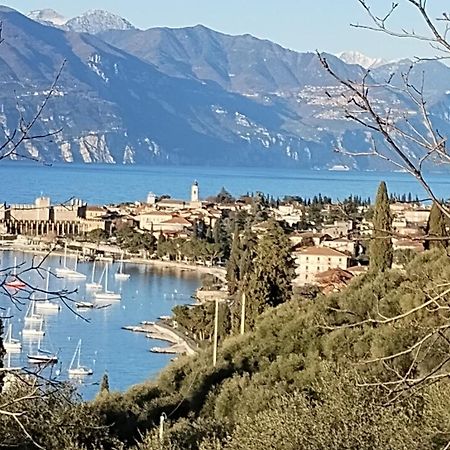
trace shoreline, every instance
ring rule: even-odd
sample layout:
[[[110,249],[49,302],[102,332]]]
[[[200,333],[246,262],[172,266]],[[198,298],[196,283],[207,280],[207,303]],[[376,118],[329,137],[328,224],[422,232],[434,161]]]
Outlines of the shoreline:
[[[198,351],[197,346],[193,345],[193,342],[189,343],[187,339],[174,329],[160,320],[153,322],[142,321],[139,325],[133,326],[121,326],[123,330],[139,333],[144,333],[146,338],[167,342],[171,345],[167,347],[152,347],[149,351],[153,353],[183,354],[194,355]]]
[[[176,269],[194,271],[198,273],[211,274],[224,281],[226,273],[226,269],[222,267],[201,265],[176,261],[169,261],[157,259],[150,259],[138,257],[130,257],[127,259],[123,259],[124,263],[135,264],[142,264],[157,267],[163,269]],[[12,251],[28,253],[32,253],[38,256],[52,255],[55,256],[64,256],[64,251],[57,249],[51,251],[39,249],[30,248],[30,245],[19,245],[15,244],[4,246],[0,241],[0,251]],[[72,256],[77,253],[69,250],[68,249],[67,254]],[[98,260],[111,260],[107,257],[102,258],[98,258]]]
[[[134,332],[145,333],[145,337],[170,343],[168,347],[151,347],[148,351],[153,353],[182,354],[193,355],[197,353],[198,349],[195,343],[179,332],[161,319],[154,322],[147,322],[143,318],[139,325],[135,326],[129,325],[121,326],[122,329]],[[192,264],[176,261],[169,261],[136,257],[132,257],[128,259],[124,259],[124,263],[152,266],[159,269],[186,271],[195,272],[201,274],[210,274],[218,277],[221,281],[225,281],[226,269],[221,267]],[[50,255],[58,257],[64,256],[64,251],[57,249],[51,251],[40,249],[36,249],[29,245],[19,245],[15,244],[6,246],[0,245],[0,251],[4,251],[21,252],[38,256],[43,256]],[[67,254],[72,256],[77,253],[69,250]],[[196,290],[191,295],[196,297]],[[109,258],[98,258],[105,260]]]

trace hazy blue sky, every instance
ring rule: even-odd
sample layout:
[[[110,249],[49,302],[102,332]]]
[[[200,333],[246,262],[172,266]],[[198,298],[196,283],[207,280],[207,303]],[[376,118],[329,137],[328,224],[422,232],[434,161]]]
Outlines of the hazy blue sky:
[[[5,4],[24,13],[34,9],[53,8],[67,17],[72,17],[90,9],[105,9],[121,15],[140,28],[148,28],[157,26],[178,27],[195,25],[200,23],[221,32],[232,34],[249,33],[257,37],[269,39],[291,49],[304,51],[317,49],[334,53],[345,50],[357,50],[372,56],[390,58],[408,57],[436,53],[422,44],[405,40],[396,40],[380,34],[351,28],[350,23],[369,23],[357,0],[165,0],[9,0]],[[400,0],[400,7],[396,18],[393,22],[397,27],[403,26],[420,30],[422,23],[405,0]],[[429,0],[433,18],[450,8],[448,0]],[[371,0],[372,4],[377,6],[376,10],[382,16],[390,4],[392,0]]]

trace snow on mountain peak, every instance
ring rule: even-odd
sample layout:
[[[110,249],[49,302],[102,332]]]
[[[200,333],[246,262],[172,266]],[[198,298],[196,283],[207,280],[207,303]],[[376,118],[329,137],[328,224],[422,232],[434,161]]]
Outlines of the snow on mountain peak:
[[[342,52],[336,55],[339,58],[343,61],[348,64],[357,64],[361,66],[366,69],[375,68],[386,64],[386,61],[380,58],[372,58],[365,55],[359,52],[355,51],[348,51],[346,52]]]
[[[102,10],[89,10],[83,14],[67,21],[64,28],[70,31],[83,32],[94,34],[109,30],[130,30],[135,28],[132,24],[125,19],[115,14]]]
[[[67,19],[56,11],[52,9],[43,9],[41,10],[36,10],[30,11],[27,17],[35,21],[42,23],[56,26],[60,26],[64,25],[67,21]]]

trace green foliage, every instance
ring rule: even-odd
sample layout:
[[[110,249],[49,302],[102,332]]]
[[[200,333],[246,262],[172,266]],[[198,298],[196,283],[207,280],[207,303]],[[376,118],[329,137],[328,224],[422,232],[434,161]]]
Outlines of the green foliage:
[[[154,253],[156,249],[156,239],[151,233],[147,232],[142,232],[130,227],[124,227],[116,232],[117,244],[121,247],[132,253],[139,253],[140,251],[144,251],[150,255]]]
[[[242,256],[243,250],[242,248],[240,235],[238,226],[237,228],[236,226],[233,236],[232,244],[231,248],[230,255],[227,265],[227,271],[226,278],[228,283],[228,287],[230,294],[235,294],[239,287],[239,283],[241,279],[240,263]]]
[[[214,197],[211,198],[212,201],[221,204],[232,204],[236,201],[234,197],[223,187],[222,187],[218,194]]]
[[[222,255],[224,260],[228,260],[230,256],[231,246],[231,242],[230,235],[227,230],[223,219],[218,219],[215,223],[212,232],[212,239],[213,243],[220,246],[220,251]]]
[[[157,248],[157,257],[162,258],[166,257],[172,261],[180,261],[185,260],[191,262],[200,262],[205,265],[207,264],[212,265],[216,264],[223,256],[223,252],[221,244],[217,244],[213,242],[209,242],[204,239],[200,239],[195,237],[187,239],[180,238],[172,239],[166,239],[161,235],[159,236]]]
[[[97,410],[92,405],[85,403],[80,403],[71,386],[67,385],[60,386],[56,389],[51,384],[43,385],[36,389],[36,380],[15,378],[7,383],[7,390],[2,393],[2,406],[10,413],[18,413],[17,420],[10,414],[0,413],[0,441],[5,448],[36,449],[36,443],[44,448],[59,450],[74,449],[122,448],[120,442],[111,436],[109,427],[105,426]]]
[[[208,302],[208,303],[192,306],[188,306],[184,305],[180,306],[175,306],[172,311],[173,313],[173,318],[183,330],[188,332],[192,338],[198,341],[211,340],[214,332],[214,324],[215,302]],[[229,309],[226,304],[219,303],[219,323],[218,336],[225,336],[230,327]]]
[[[429,238],[425,242],[425,249],[442,249],[447,248],[448,244],[448,239],[441,239],[448,237],[445,217],[443,213],[439,207],[436,202],[433,202],[430,213],[427,225],[426,232]]]
[[[109,237],[108,233],[103,229],[98,228],[100,229],[95,229],[91,231],[86,234],[86,239],[89,241],[98,243],[102,241],[106,241]]]
[[[100,386],[99,394],[100,392],[100,394],[109,392],[109,378],[107,373],[105,372],[103,375]]]
[[[385,182],[381,182],[378,189],[373,216],[373,229],[372,238],[370,246],[370,266],[371,270],[382,272],[390,268],[391,268],[393,259],[393,249],[391,235],[392,216],[390,210],[389,198]]]
[[[255,251],[255,257],[251,257],[243,258],[242,263],[245,267],[240,271],[247,275],[245,282],[245,291],[247,296],[246,313],[246,324],[251,327],[254,323],[257,316],[263,312],[269,306],[273,307],[285,302],[290,298],[292,292],[293,264],[291,256],[291,245],[289,240],[280,225],[276,221],[269,221],[267,230],[259,239],[256,244]]]
[[[410,371],[411,377],[419,377],[440,363],[446,355],[445,340],[435,342],[436,348],[425,348],[412,368],[415,355],[405,355],[389,363],[390,371],[381,363],[362,365],[357,363],[401,351],[446,321],[445,316],[425,310],[418,311],[395,323],[383,325],[365,322],[368,317],[382,318],[404,313],[420,304],[445,280],[450,278],[450,268],[445,253],[426,252],[407,265],[405,272],[389,270],[379,274],[372,272],[355,279],[346,291],[326,297],[318,296],[313,300],[295,299],[268,310],[256,319],[253,331],[244,335],[226,339],[219,348],[217,366],[211,367],[211,348],[206,349],[193,358],[182,358],[164,371],[156,385],[143,386],[113,400],[115,413],[110,417],[128,440],[140,430],[148,429],[149,433],[140,445],[141,450],[158,448],[157,424],[162,411],[171,416],[165,428],[164,448],[183,449],[217,449],[228,450],[266,448],[395,449],[412,448],[441,449],[450,440],[449,415],[446,406],[450,398],[449,382],[444,382],[438,389],[433,385],[417,392],[413,391],[403,400],[386,407],[386,391],[376,386],[363,388],[356,386],[362,381],[389,380]]]
[[[417,252],[414,250],[410,249],[406,248],[408,249],[398,249],[394,251],[393,258],[393,262],[398,265],[402,266],[406,266],[408,264],[417,256]]]
[[[126,448],[137,444],[137,450],[172,449],[212,450],[293,449],[442,449],[450,440],[450,382],[445,379],[438,384],[424,382],[420,389],[406,389],[405,395],[392,402],[396,395],[375,384],[380,381],[391,382],[399,377],[419,378],[440,366],[443,371],[449,370],[447,336],[435,336],[432,343],[412,353],[405,353],[389,362],[361,363],[403,351],[434,330],[448,323],[445,309],[419,308],[426,300],[440,292],[443,306],[449,302],[450,296],[446,291],[450,277],[450,267],[446,253],[435,250],[418,256],[401,271],[371,272],[355,279],[345,291],[328,296],[318,295],[308,298],[296,298],[273,305],[255,318],[253,331],[222,340],[215,368],[211,365],[212,351],[210,345],[192,357],[180,357],[162,372],[157,382],[137,385],[124,394],[104,392],[89,407],[84,425],[92,423],[106,427],[93,437],[98,447],[111,448],[111,442],[120,441]],[[192,321],[209,337],[212,332],[212,303],[199,310],[182,307],[175,313],[187,328],[192,314],[204,315]],[[256,259],[261,257],[257,250],[272,248],[275,242],[284,242],[285,236],[274,227],[256,243]],[[51,442],[51,448],[77,448],[71,444],[82,438],[62,435]],[[163,412],[167,415],[162,446],[158,434],[159,418]],[[384,323],[383,319],[403,314],[403,319]],[[257,266],[274,271],[274,266],[265,261]],[[49,405],[39,404],[39,414],[44,414]]]

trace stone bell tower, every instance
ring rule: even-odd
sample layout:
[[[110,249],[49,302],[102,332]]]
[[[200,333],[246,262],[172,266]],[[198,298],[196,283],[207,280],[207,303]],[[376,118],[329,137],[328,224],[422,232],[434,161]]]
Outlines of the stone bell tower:
[[[199,188],[197,180],[196,182],[195,180],[191,187],[191,202],[198,202],[199,200]]]
[[[199,199],[199,186],[197,181],[194,181],[194,182],[191,187],[191,191],[190,206],[194,208],[202,206],[201,205],[201,203]]]

